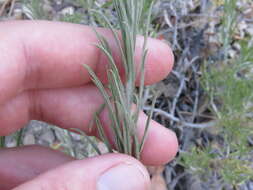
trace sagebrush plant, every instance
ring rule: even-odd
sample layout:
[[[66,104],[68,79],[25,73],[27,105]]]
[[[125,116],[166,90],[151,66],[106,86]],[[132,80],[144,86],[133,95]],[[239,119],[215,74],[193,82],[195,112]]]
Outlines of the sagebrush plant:
[[[224,7],[224,15],[222,19],[221,44],[223,44],[221,49],[224,53],[224,59],[222,62],[208,63],[203,67],[203,76],[201,81],[208,97],[210,100],[210,109],[216,117],[217,123],[214,127],[216,132],[213,135],[220,139],[218,143],[216,139],[205,147],[194,147],[189,153],[182,153],[182,163],[191,171],[197,174],[206,180],[212,176],[217,176],[222,181],[235,187],[253,178],[253,170],[251,161],[250,161],[252,149],[248,140],[253,135],[252,116],[251,116],[253,109],[252,103],[253,99],[253,76],[252,72],[253,60],[253,39],[249,37],[239,41],[240,47],[240,54],[234,58],[228,58],[228,51],[231,47],[232,38],[236,25],[237,16],[236,5],[236,0],[225,0],[223,5]]]
[[[106,56],[108,60],[107,76],[108,80],[108,84],[104,85],[88,65],[83,65],[88,71],[94,83],[100,91],[104,99],[106,109],[108,109],[110,121],[110,128],[113,134],[113,140],[115,147],[111,146],[110,141],[99,119],[99,111],[95,116],[95,120],[101,141],[104,141],[110,152],[116,151],[122,153],[134,156],[138,159],[140,158],[140,154],[143,148],[147,133],[152,113],[150,114],[146,123],[144,135],[141,139],[138,138],[137,129],[137,123],[139,115],[143,105],[143,99],[145,72],[145,63],[148,50],[146,48],[149,27],[151,14],[151,10],[152,4],[149,8],[149,13],[145,22],[145,29],[141,28],[143,24],[143,17],[145,2],[145,0],[113,0],[112,2],[116,12],[118,19],[119,28],[120,32],[118,33],[107,18],[100,12],[95,11],[107,24],[114,36],[114,38],[120,51],[121,61],[124,67],[125,77],[125,81],[123,81],[117,68],[111,49],[107,40],[94,29],[100,43],[96,45]],[[135,59],[134,59],[137,36],[141,29],[144,31],[144,41],[142,51],[141,63],[136,63]],[[135,70],[135,65],[140,64],[140,78],[138,92],[135,86],[137,73]],[[135,109],[132,108],[135,103],[136,105]]]

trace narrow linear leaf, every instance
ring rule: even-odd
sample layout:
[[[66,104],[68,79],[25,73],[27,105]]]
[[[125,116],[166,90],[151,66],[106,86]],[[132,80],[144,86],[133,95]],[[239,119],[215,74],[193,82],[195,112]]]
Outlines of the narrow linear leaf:
[[[147,122],[146,122],[144,134],[140,144],[140,152],[142,152],[147,136],[149,127],[150,127],[150,122],[152,118],[154,111],[156,101],[158,97],[158,94],[156,94],[152,102],[150,114],[148,116]]]
[[[143,9],[147,10],[147,4],[145,0],[112,0],[113,5],[117,15],[120,31],[115,30],[109,19],[101,12],[96,10],[91,11],[95,14],[99,15],[109,28],[113,36],[121,57],[120,63],[124,65],[124,82],[122,79],[121,73],[119,73],[110,45],[104,36],[103,36],[94,28],[99,44],[95,44],[107,58],[109,63],[106,72],[107,72],[108,86],[104,85],[88,65],[84,66],[88,71],[94,83],[98,88],[103,97],[105,102],[105,106],[108,110],[111,124],[111,129],[113,132],[116,151],[134,156],[140,160],[140,155],[147,133],[150,121],[152,116],[147,120],[144,136],[140,141],[138,138],[138,127],[137,125],[139,114],[143,106],[144,87],[145,75],[145,65],[148,51],[146,48],[149,31],[152,5],[153,5],[152,0],[148,4],[150,7],[147,18],[143,19]],[[142,48],[141,61],[140,63],[136,63],[135,54],[137,35],[143,28],[144,30],[144,43]],[[104,141],[111,151],[113,151],[102,125],[97,115],[96,114],[95,119],[101,139]],[[138,94],[135,86],[137,74],[135,68],[137,64],[140,64],[140,77],[139,90]],[[135,102],[137,105],[135,110],[131,109]],[[141,22],[146,19],[145,24]]]
[[[106,145],[109,150],[109,152],[113,152],[111,145],[107,136],[106,135],[102,125],[99,118],[97,114],[96,113],[95,118],[96,124],[98,129],[99,135],[101,139]]]

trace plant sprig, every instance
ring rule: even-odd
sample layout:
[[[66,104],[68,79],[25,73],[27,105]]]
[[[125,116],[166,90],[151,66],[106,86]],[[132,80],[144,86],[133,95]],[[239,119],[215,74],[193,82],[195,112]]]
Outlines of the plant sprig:
[[[111,130],[113,133],[115,147],[114,149],[118,152],[134,156],[139,159],[147,136],[149,124],[151,119],[151,113],[147,121],[142,139],[139,139],[137,133],[137,125],[138,117],[143,105],[143,98],[145,74],[145,64],[148,51],[146,47],[151,14],[151,10],[152,4],[151,4],[145,26],[145,28],[140,29],[141,24],[143,27],[142,18],[145,2],[144,0],[112,0],[115,9],[118,17],[120,32],[116,31],[108,19],[101,12],[93,11],[103,19],[111,31],[120,51],[121,59],[122,65],[123,63],[126,79],[124,83],[122,80],[120,74],[116,66],[111,49],[107,40],[94,29],[100,44],[95,45],[106,55],[109,63],[107,70],[108,85],[106,86],[102,83],[91,68],[87,65],[83,65],[88,71],[95,85],[97,86],[103,97],[105,102],[105,106],[108,110],[111,124]],[[137,36],[140,30],[144,31],[144,41],[142,49],[142,56],[141,63],[137,63],[134,58],[135,54]],[[98,112],[95,116],[95,120],[101,140],[103,140],[107,146],[110,153],[114,151],[109,142],[110,141],[100,121]],[[135,64],[141,64],[139,88],[137,92],[135,87],[137,74],[135,70]],[[132,106],[136,103],[136,107],[133,111]]]

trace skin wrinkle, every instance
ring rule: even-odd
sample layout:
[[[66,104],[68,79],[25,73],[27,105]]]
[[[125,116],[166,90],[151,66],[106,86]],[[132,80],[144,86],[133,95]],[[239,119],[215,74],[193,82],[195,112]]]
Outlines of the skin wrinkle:
[[[13,98],[16,94],[21,92],[20,86],[22,86],[21,82],[20,82],[24,74],[23,71],[24,65],[20,64],[23,62],[24,58],[20,53],[19,51],[20,47],[18,44],[12,45],[15,47],[9,46],[14,42],[11,40],[4,41],[0,43],[4,48],[2,50],[0,55],[1,61],[9,64],[2,64],[2,69],[0,66],[0,71],[2,71],[0,78],[2,83],[5,82],[6,84],[2,88],[0,84],[0,92],[1,90],[0,99],[0,105],[4,104],[4,102]],[[11,51],[12,55],[8,55]],[[8,89],[7,85],[11,86]],[[16,78],[18,80],[12,80]]]
[[[43,105],[45,104],[40,104],[41,109],[40,107],[41,112],[47,114],[45,115],[44,116],[44,121],[60,125],[60,126],[64,127],[63,123],[70,116],[72,121],[73,119],[78,120],[83,123],[83,126],[77,125],[79,126],[75,126],[74,121],[73,124],[74,126],[88,132],[87,127],[88,129],[89,120],[90,122],[93,117],[93,113],[98,110],[100,106],[103,102],[103,98],[100,95],[96,87],[88,84],[83,87],[72,89],[77,92],[76,93],[72,93],[69,89],[67,93],[66,91],[65,93],[66,89],[58,89],[57,95],[53,93],[55,92],[51,90],[39,90],[37,94],[38,97],[40,97],[40,100],[36,100],[36,102],[42,103],[48,101],[49,98],[54,107],[50,107]],[[69,97],[69,101],[65,102],[65,106],[69,107],[69,109],[75,109],[76,112],[84,112],[83,115],[83,119],[79,117],[75,118],[74,119],[72,114],[69,115],[66,111],[64,111],[61,104],[58,101],[62,102],[62,98],[64,98],[65,97]],[[52,118],[51,115],[55,113],[53,113],[48,111],[49,108],[49,110],[56,109],[54,105],[59,106],[56,110],[63,110],[58,114],[62,115],[65,119],[63,119],[60,123],[53,119],[57,118],[59,116],[56,116]],[[80,104],[85,106],[82,108],[79,106]],[[92,104],[89,102],[96,102],[96,104]],[[60,94],[65,94],[64,97]],[[86,91],[86,95],[84,97],[83,93],[84,95]],[[68,121],[65,122],[69,123]],[[55,97],[58,96],[58,98]],[[75,98],[72,97],[77,97]],[[83,122],[81,121],[84,120]]]
[[[29,84],[30,80],[31,82],[29,75],[31,72],[30,68],[31,66],[27,63],[29,63],[30,57],[28,53],[28,48],[26,42],[23,40],[21,40],[22,47],[22,51],[20,52],[23,52],[25,65],[25,75],[23,80],[22,91],[26,89],[27,84]]]
[[[102,55],[101,54],[98,48],[94,47],[90,48],[86,46],[83,47],[86,47],[87,51],[92,52],[96,60],[99,58],[101,59],[100,64],[93,64],[95,63],[99,63],[99,61],[95,61],[93,60],[91,65],[94,69],[95,66],[97,68],[94,70],[98,71],[98,70],[100,71],[96,73],[99,75],[102,75],[104,79],[105,77],[104,73],[104,69],[106,68],[102,67],[100,68],[100,65],[103,65],[105,64],[101,64],[105,62],[105,61]],[[42,50],[42,52],[46,53],[48,52],[45,48],[44,51],[42,47],[42,49],[37,47],[39,45],[38,44],[35,49],[28,49],[27,52],[28,54],[35,51],[38,52]],[[35,38],[34,35],[37,36],[35,31],[35,35],[34,33],[30,40],[29,41],[29,38],[25,40],[23,36],[23,40],[26,41],[26,43],[30,43],[30,46],[32,45],[31,43],[36,43],[36,39],[33,39]],[[113,37],[111,36],[113,35],[109,32],[100,28],[98,30],[104,34],[109,38]],[[111,42],[110,45],[113,47],[114,51],[114,55],[116,55],[118,56],[118,51],[120,51],[116,48],[115,50],[115,42]],[[37,56],[35,57],[39,57],[42,55],[43,59],[43,61],[47,61],[49,60],[45,60],[45,55],[42,54],[35,54],[37,55],[32,55],[32,57]],[[163,74],[165,70],[167,74],[167,69],[162,69],[164,64],[165,63],[161,64],[161,69],[163,72]],[[98,43],[93,33],[92,38],[94,38],[94,44]],[[25,29],[21,30],[21,33],[23,33],[23,31],[30,31],[30,27],[26,27],[29,29],[27,30]],[[92,32],[86,28],[87,29],[83,29],[85,32],[90,33]],[[73,31],[78,33],[76,34],[81,36],[80,31],[79,31],[75,30]],[[60,29],[63,27],[58,23],[59,24],[58,27]],[[77,43],[77,46],[80,46],[81,49],[82,45]],[[81,55],[82,55],[80,51],[76,54]],[[151,71],[153,69],[149,69],[148,67],[147,71]],[[55,53],[58,53],[58,49],[57,48]],[[117,56],[116,60],[119,61],[119,56],[118,58]],[[153,65],[153,63],[150,63],[149,66],[150,68],[150,65]],[[147,72],[148,76],[149,75],[153,72],[149,73]],[[52,33],[52,35],[57,35],[54,33]],[[150,76],[145,77],[148,79]],[[149,60],[153,62],[152,57],[151,60]],[[42,74],[36,74],[38,76]],[[89,41],[92,41],[90,38]],[[47,39],[51,39],[50,37]],[[78,57],[80,56],[76,56],[74,57]],[[120,64],[121,66],[122,68],[122,64]],[[120,71],[123,69],[119,69]],[[57,46],[54,47],[58,48]],[[34,23],[35,22],[31,23],[34,24]],[[27,23],[24,24],[27,25]],[[70,25],[67,26],[70,27]],[[152,44],[154,42],[153,40]],[[70,57],[70,55],[67,56]],[[156,41],[155,44],[157,43]],[[72,49],[71,47],[70,50]],[[73,57],[73,52],[72,55]],[[31,63],[34,64],[36,63]],[[44,67],[43,64],[42,66]],[[42,85],[44,86],[43,83]],[[78,27],[80,27],[79,25]],[[24,28],[26,28],[25,26]],[[59,39],[61,39],[60,37]],[[43,45],[42,43],[41,45]],[[163,44],[162,46],[164,46]],[[167,63],[166,65],[168,65]],[[79,74],[78,76],[80,76]],[[154,78],[153,76],[152,78]],[[57,82],[56,84],[58,84]],[[167,47],[166,48],[167,50]]]
[[[20,165],[16,165],[16,168],[14,169],[18,170],[16,171],[21,173],[19,174],[23,173],[23,176],[22,177],[26,178],[30,178],[30,177],[39,175],[41,172],[38,172],[40,171],[36,168],[32,169],[34,170],[29,169],[29,166],[25,165],[26,166]]]
[[[44,57],[43,61],[48,62],[47,57],[43,56],[46,50],[42,49],[38,47],[34,49],[31,48],[29,44],[33,43],[34,40],[28,39],[23,39],[23,41],[26,41],[24,47],[24,52],[26,59],[26,65],[27,67],[26,72],[26,76],[23,83],[25,84],[25,90],[38,89],[46,89],[42,87],[40,87],[42,82],[43,84],[42,77],[44,65],[40,66],[37,64],[45,64],[42,62],[35,62],[36,57],[41,56],[40,54],[36,54],[33,52],[42,52],[42,57]],[[101,51],[97,48],[95,46],[91,48],[94,50],[87,50],[89,51],[93,51],[94,55],[98,55],[93,57],[93,62],[90,66],[95,70],[93,71],[97,71],[99,67],[99,62],[104,62]],[[79,70],[76,70],[77,74],[77,76],[85,76],[85,73],[82,72],[86,70],[81,65],[85,63],[83,62],[87,62],[86,57],[85,57],[81,55],[77,52],[78,55],[74,56],[72,55],[73,58],[77,57],[76,61],[74,58],[71,62],[72,62],[76,63],[80,65]],[[71,85],[71,87],[76,86],[76,87],[87,83],[87,81],[86,81],[81,84]],[[52,67],[56,67],[57,63],[58,62],[53,63],[52,61],[51,66]],[[78,57],[81,57],[82,56],[82,58],[78,60]],[[74,51],[70,50],[73,54]],[[77,44],[78,47],[81,44]],[[54,50],[58,52],[58,49]],[[100,60],[102,61],[97,61]]]
[[[32,62],[32,57],[33,57],[31,48],[29,48],[28,43],[26,43],[22,41],[22,51],[25,58],[25,66],[26,64],[25,76],[23,82],[23,90],[24,92],[24,88],[27,93],[28,99],[30,100],[29,103],[29,118],[31,119],[35,119],[39,120],[46,121],[42,110],[44,109],[42,105],[41,104],[42,102],[40,97],[41,91],[35,90],[37,85],[38,87],[40,83],[41,74],[39,69],[40,67],[35,65],[39,64],[40,63]],[[101,59],[101,51],[98,49],[96,54],[98,54],[98,60]],[[99,66],[93,64],[92,67],[93,65],[96,71],[98,67]],[[96,61],[94,62],[98,63],[101,61]]]
[[[41,97],[39,92],[35,90],[31,90],[27,92],[29,99],[28,110],[29,108],[29,116],[30,120],[38,120],[45,121],[45,118],[43,113],[42,106],[43,101],[41,101]]]
[[[31,119],[37,119],[42,121],[45,119],[44,118],[40,102],[42,102],[40,100],[39,93],[35,90],[28,90],[31,88],[37,86],[37,84],[39,84],[40,73],[38,68],[40,67],[35,65],[38,64],[35,62],[31,63],[31,58],[32,56],[27,52],[32,52],[27,43],[23,40],[21,40],[22,44],[22,50],[25,60],[26,69],[25,70],[25,76],[23,80],[23,91],[25,90],[29,101],[28,106],[28,114],[29,112],[28,118]],[[32,76],[33,74],[33,78]]]
[[[33,90],[37,89],[37,86],[40,86],[42,79],[41,67],[40,64],[42,63],[34,61],[34,57],[38,56],[33,53],[35,50],[30,47],[29,43],[29,39],[22,39],[23,43],[23,51],[25,58],[26,72],[23,82],[23,87],[24,85],[23,91],[26,90]],[[24,42],[25,41],[27,42]]]

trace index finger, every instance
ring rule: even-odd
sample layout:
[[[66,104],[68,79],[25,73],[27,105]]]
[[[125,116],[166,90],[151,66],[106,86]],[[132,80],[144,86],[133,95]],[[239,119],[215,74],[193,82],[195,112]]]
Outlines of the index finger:
[[[42,21],[15,21],[13,22],[4,22],[0,23],[0,37],[1,41],[0,48],[0,58],[2,62],[0,72],[0,89],[1,93],[0,98],[0,104],[6,97],[25,90],[35,89],[56,88],[79,86],[84,84],[90,82],[90,78],[87,72],[82,66],[82,64],[87,64],[96,71],[101,80],[106,80],[106,69],[107,59],[95,45],[98,41],[96,36],[91,28],[86,26],[73,24]],[[165,44],[157,40],[149,39],[147,44],[149,51],[147,59],[145,76],[146,76],[145,84],[152,84],[165,78],[172,68],[173,60],[173,56],[169,47]],[[111,30],[99,28],[98,31],[106,37],[109,42],[113,52],[114,57],[121,73],[124,71],[120,62],[119,50],[110,31]],[[138,38],[136,46],[136,64],[140,63],[143,38]]]

